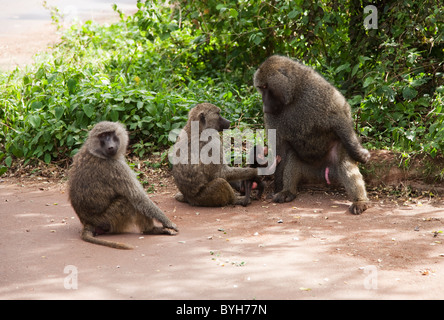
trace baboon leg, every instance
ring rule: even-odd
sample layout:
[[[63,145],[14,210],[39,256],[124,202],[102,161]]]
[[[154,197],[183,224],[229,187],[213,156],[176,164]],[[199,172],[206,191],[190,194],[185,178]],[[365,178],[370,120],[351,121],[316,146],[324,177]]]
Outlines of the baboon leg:
[[[294,152],[290,150],[288,150],[285,157],[286,158],[284,163],[280,165],[284,165],[282,175],[282,182],[283,188],[280,192],[276,193],[273,197],[273,201],[280,203],[292,201],[296,197],[297,193],[297,187],[302,177],[302,173],[304,169],[305,165],[299,160]]]
[[[339,181],[343,184],[345,188],[347,193],[353,202],[349,209],[352,214],[359,215],[369,207],[369,201],[367,195],[363,178],[356,163],[348,159],[343,159],[338,167],[338,177]]]
[[[261,198],[265,188],[265,185],[263,181],[257,181],[257,186],[258,192],[256,196],[256,200],[261,200]]]
[[[236,197],[234,191],[228,182],[224,179],[220,178],[216,178],[203,187],[199,194],[188,201],[191,205],[200,206],[210,206],[214,207],[221,206],[225,206],[231,204],[235,204],[238,198],[243,200],[244,197]]]
[[[251,203],[251,199],[250,197],[252,189],[253,182],[250,180],[246,180],[242,181],[242,183],[244,186],[245,194],[240,203],[239,203],[239,199],[236,199],[236,204],[241,204],[244,207]]]
[[[101,220],[108,223],[110,233],[120,233],[125,232],[127,228],[133,221],[137,213],[134,207],[130,204],[128,200],[124,198],[116,198],[111,204],[106,211],[101,215]]]
[[[88,225],[93,233],[94,236],[103,234],[108,233],[119,233],[125,231],[126,227],[131,223],[134,216],[135,216],[136,212],[134,208],[126,199],[122,198],[117,198],[112,202],[104,212],[97,213],[91,214],[82,214],[79,218],[84,226]]]
[[[109,241],[97,238],[94,236],[106,233],[119,233],[123,232],[134,216],[135,211],[133,206],[131,206],[127,200],[122,198],[119,198],[111,203],[107,210],[99,215],[92,215],[88,221],[83,221],[84,227],[81,237],[84,241],[113,248],[122,249],[133,249],[132,246],[117,242]]]

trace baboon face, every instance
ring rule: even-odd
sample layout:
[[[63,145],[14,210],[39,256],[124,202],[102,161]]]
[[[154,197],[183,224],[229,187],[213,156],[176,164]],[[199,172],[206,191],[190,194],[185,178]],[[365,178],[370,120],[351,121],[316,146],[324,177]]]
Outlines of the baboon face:
[[[255,75],[254,80],[254,84],[257,89],[262,95],[263,107],[263,113],[278,114],[283,109],[286,103],[285,98],[285,87],[288,81],[283,74],[276,71],[270,72],[266,72],[259,68]],[[278,86],[274,83],[278,79],[279,84]]]
[[[217,108],[219,110],[212,112],[210,112],[203,117],[201,117],[201,121],[203,118],[203,127],[207,128],[211,128],[217,130],[217,131],[221,131],[230,127],[230,121],[224,118],[220,115],[220,110],[221,109]]]
[[[190,113],[190,120],[198,120],[200,124],[200,130],[209,129],[214,129],[218,131],[221,131],[230,127],[230,121],[224,118],[220,114],[220,108],[208,103],[203,103],[197,105]]]
[[[122,124],[115,122],[103,121],[96,124],[89,134],[86,142],[85,143],[85,147],[90,153],[99,158],[104,159],[116,159],[125,155],[126,150],[129,138],[124,126]]]
[[[262,96],[263,106],[263,112],[266,113],[277,114],[282,109],[284,104],[283,103],[279,97],[273,91],[267,84],[263,84],[265,85],[257,86],[257,87]]]
[[[253,79],[255,88],[262,94],[263,108],[264,113],[274,114],[278,114],[288,105],[292,102],[295,90],[292,84],[292,79],[291,70],[289,70],[289,59],[281,56],[272,56],[265,61],[258,69],[255,73]]]
[[[120,140],[116,134],[114,130],[109,132],[104,132],[98,135],[98,138],[100,142],[100,153],[107,158],[110,158],[114,157],[119,149],[120,144]]]

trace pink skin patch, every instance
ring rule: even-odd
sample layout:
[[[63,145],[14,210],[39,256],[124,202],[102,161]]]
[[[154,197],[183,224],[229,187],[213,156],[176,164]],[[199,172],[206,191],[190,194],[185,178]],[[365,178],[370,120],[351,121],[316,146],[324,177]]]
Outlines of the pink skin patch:
[[[329,173],[329,169],[330,168],[326,167],[325,172],[325,179],[328,185],[329,184],[330,186]]]

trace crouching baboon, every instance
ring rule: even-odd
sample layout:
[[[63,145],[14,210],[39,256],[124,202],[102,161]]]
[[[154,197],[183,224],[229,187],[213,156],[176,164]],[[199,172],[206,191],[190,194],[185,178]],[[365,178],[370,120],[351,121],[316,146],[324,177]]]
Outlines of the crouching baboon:
[[[349,209],[352,214],[360,214],[368,208],[368,201],[364,181],[355,161],[366,163],[370,157],[369,151],[363,148],[354,130],[350,106],[340,92],[313,69],[289,58],[275,55],[270,57],[260,65],[254,76],[254,85],[262,95],[264,116],[267,129],[276,129],[276,152],[282,159],[275,172],[275,194],[272,199],[276,202],[285,202],[293,200],[296,196],[298,183],[304,180],[323,179],[329,184],[331,179],[336,180],[344,185],[353,202]]]
[[[257,168],[250,168],[230,167],[223,162],[223,153],[221,140],[219,132],[230,127],[230,122],[220,115],[220,109],[214,105],[207,103],[200,103],[190,110],[187,123],[178,137],[169,158],[173,165],[172,173],[176,184],[180,192],[175,196],[176,200],[189,203],[194,206],[224,206],[232,204],[242,204],[244,197],[236,196],[229,182],[254,178],[257,174]]]
[[[95,125],[89,133],[88,138],[80,150],[74,157],[73,164],[69,174],[69,196],[71,203],[83,226],[82,239],[88,242],[120,249],[132,249],[132,247],[125,244],[95,238],[95,236],[105,233],[121,233],[132,224],[136,224],[144,234],[176,234],[171,230],[178,231],[177,227],[168,218],[149,198],[133,172],[125,161],[125,154],[129,138],[124,126],[120,123],[103,121]],[[162,224],[162,228],[154,225],[154,218]]]

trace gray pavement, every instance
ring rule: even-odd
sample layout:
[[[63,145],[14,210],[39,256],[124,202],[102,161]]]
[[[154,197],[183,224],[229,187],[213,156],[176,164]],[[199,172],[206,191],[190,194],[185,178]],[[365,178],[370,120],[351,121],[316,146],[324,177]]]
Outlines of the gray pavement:
[[[52,23],[50,11],[43,7],[43,0],[0,0],[0,71],[11,70],[18,66],[23,67],[28,64],[32,63],[34,55],[42,50],[46,50],[60,39],[60,33]],[[89,20],[100,22],[113,21],[119,18],[112,8],[113,3],[117,4],[120,9],[127,14],[131,14],[137,10],[137,0],[47,0],[47,6],[52,7],[57,7],[64,16],[63,22],[66,26],[76,20],[84,21]]]

